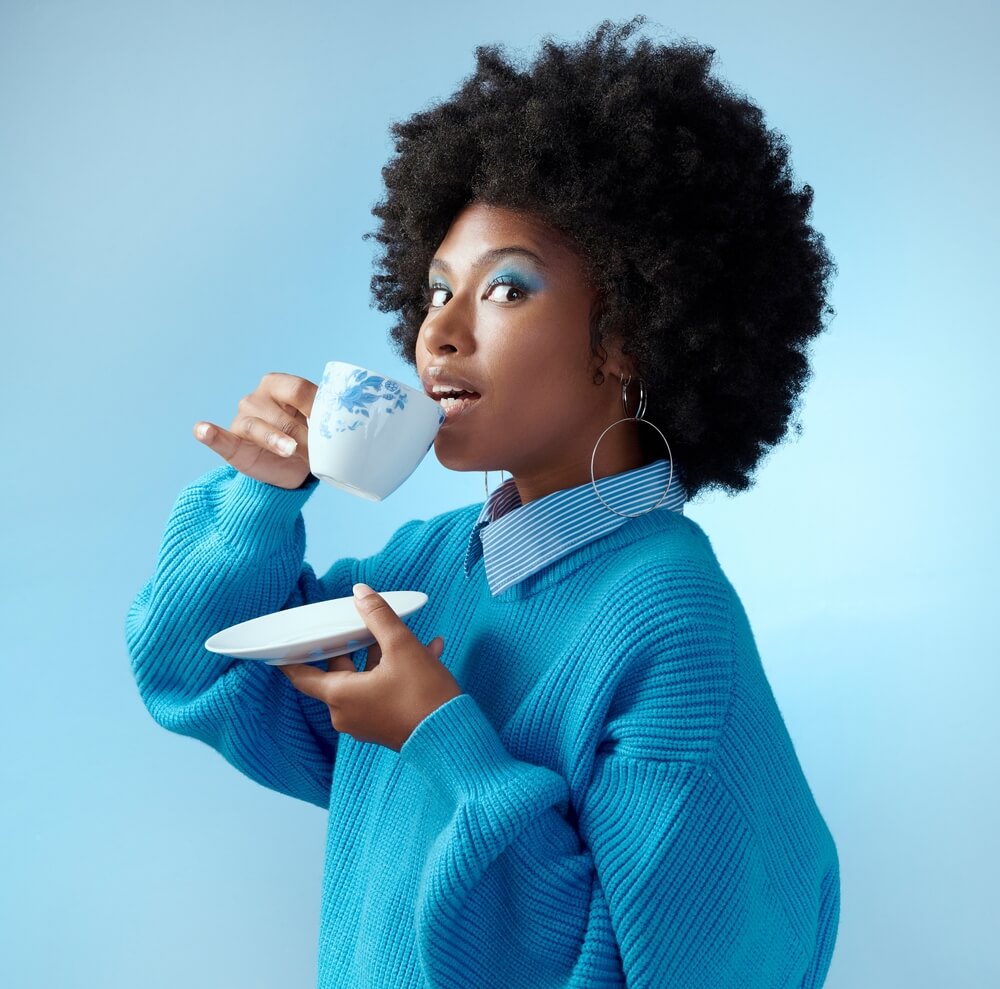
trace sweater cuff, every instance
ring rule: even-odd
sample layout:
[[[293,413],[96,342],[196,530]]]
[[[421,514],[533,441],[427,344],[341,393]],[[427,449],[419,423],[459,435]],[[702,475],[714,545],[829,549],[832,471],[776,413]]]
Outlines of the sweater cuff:
[[[311,474],[298,489],[287,489],[257,480],[227,465],[213,471],[203,479],[211,487],[215,487],[219,534],[233,547],[241,547],[250,542],[263,557],[269,556],[286,542],[304,505],[318,484],[318,479]]]
[[[516,778],[525,766],[510,755],[493,726],[470,694],[464,693],[452,698],[421,721],[400,749],[400,757],[415,769],[426,782],[452,806],[470,795],[492,791]]]

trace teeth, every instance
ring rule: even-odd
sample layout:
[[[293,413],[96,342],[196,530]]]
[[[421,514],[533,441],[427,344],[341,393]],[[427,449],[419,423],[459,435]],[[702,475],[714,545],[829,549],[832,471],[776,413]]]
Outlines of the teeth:
[[[472,398],[452,398],[444,397],[439,400],[439,404],[443,410],[447,411],[452,408],[470,404],[476,400]]]
[[[448,394],[461,392],[466,389],[459,389],[451,386],[435,385],[432,388],[432,392],[437,395],[442,394]]]

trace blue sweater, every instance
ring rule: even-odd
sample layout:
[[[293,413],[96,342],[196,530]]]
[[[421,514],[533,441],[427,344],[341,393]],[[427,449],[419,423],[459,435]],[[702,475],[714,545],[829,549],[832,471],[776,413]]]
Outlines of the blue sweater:
[[[340,559],[320,578],[304,563],[305,533],[300,509],[313,488],[287,492],[221,467],[183,490],[170,516],[155,571],[128,611],[126,633],[140,695],[158,724],[207,742],[249,778],[329,810],[319,957],[319,987],[454,987],[458,989],[628,986],[655,989],[785,989],[822,986],[830,962],[840,913],[837,851],[806,782],[762,667],[744,610],[699,526],[675,511],[656,511],[634,519],[493,596],[481,568],[467,580],[461,571],[480,504],[406,523],[374,557]],[[430,601],[406,622],[423,643],[442,634],[445,662],[464,691],[419,724],[399,752],[334,732],[326,706],[296,691],[277,667],[211,655],[202,642],[223,627],[282,608],[350,594],[355,581],[378,590],[421,589]]]

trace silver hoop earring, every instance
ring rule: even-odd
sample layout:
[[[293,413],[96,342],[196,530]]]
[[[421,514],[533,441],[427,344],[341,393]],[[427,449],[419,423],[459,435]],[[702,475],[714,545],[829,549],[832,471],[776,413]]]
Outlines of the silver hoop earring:
[[[488,486],[488,478],[489,470],[484,473],[484,488],[488,499],[490,492]],[[503,475],[504,471],[501,468],[501,487],[504,482]]]
[[[672,454],[669,444],[661,430],[653,423],[643,418],[646,408],[646,394],[643,380],[639,378],[640,394],[638,407],[635,417],[629,417],[627,411],[627,388],[631,380],[631,376],[622,376],[622,401],[625,417],[609,425],[602,433],[594,447],[591,460],[591,480],[595,493],[605,507],[616,515],[627,518],[634,518],[645,514],[659,507],[666,498],[671,488],[674,472]],[[654,428],[659,434],[667,447],[670,469],[667,486],[658,502],[650,508],[638,513],[621,513],[611,507],[601,496],[597,487],[594,472],[594,465],[597,449],[604,436],[616,425],[625,421],[632,421],[641,422]]]

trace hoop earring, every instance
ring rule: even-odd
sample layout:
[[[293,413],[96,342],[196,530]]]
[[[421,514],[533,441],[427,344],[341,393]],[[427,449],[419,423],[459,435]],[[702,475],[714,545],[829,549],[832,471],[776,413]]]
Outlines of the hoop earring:
[[[602,433],[594,447],[591,460],[591,480],[595,493],[605,507],[616,515],[627,518],[634,518],[645,514],[659,507],[666,498],[671,488],[674,474],[674,468],[671,450],[669,444],[661,430],[653,423],[643,418],[646,407],[646,395],[643,380],[639,378],[640,396],[637,411],[635,417],[629,417],[627,411],[627,388],[632,379],[630,375],[622,377],[622,401],[625,418],[618,420],[607,427]],[[638,513],[622,513],[610,507],[600,494],[597,487],[594,472],[594,465],[597,449],[604,436],[616,425],[625,421],[632,421],[641,422],[650,426],[658,432],[666,445],[670,464],[670,470],[667,487],[657,503],[650,508]]]
[[[487,497],[489,497],[490,493],[488,486],[488,478],[489,470],[484,473],[484,487]],[[504,482],[503,477],[504,470],[501,468],[501,487]]]

